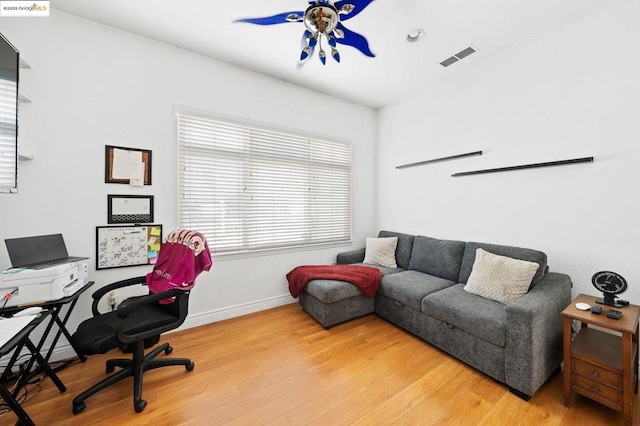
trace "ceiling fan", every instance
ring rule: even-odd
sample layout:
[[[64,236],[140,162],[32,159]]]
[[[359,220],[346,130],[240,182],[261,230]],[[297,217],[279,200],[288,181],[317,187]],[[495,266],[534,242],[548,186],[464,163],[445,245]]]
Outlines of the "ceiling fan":
[[[367,56],[372,57],[376,56],[371,52],[366,38],[358,33],[349,30],[341,23],[354,17],[367,7],[374,0],[344,0],[340,1],[320,0],[309,1],[309,7],[304,11],[298,11],[286,12],[267,17],[239,19],[235,21],[261,25],[269,25],[298,22],[303,22],[306,28],[302,37],[302,48],[300,60],[304,61],[311,57],[317,47],[319,60],[325,65],[327,55],[322,45],[323,37],[331,49],[331,56],[335,61],[340,62],[340,55],[337,48],[337,43],[354,47]]]

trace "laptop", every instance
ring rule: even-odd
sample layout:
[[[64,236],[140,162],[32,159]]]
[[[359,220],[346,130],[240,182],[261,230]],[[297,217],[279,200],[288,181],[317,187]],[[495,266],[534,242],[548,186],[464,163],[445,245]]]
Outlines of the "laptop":
[[[41,269],[53,266],[87,259],[87,257],[75,257],[69,256],[67,250],[62,234],[54,234],[50,235],[5,239],[5,242],[11,263],[13,268],[18,268]]]

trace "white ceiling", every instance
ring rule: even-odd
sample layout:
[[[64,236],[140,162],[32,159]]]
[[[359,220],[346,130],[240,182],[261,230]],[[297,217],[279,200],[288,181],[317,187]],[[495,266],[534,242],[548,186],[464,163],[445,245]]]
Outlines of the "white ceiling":
[[[326,66],[322,65],[316,55],[303,65],[299,65],[300,45],[304,24],[298,23],[263,26],[232,22],[240,18],[268,16],[291,11],[304,11],[309,3],[305,0],[52,0],[51,8],[188,50],[282,80],[375,108],[404,97],[418,90],[426,88],[445,75],[513,45],[533,35],[564,22],[610,0],[375,0],[358,15],[343,23],[347,28],[365,36],[376,58],[369,58],[350,46],[338,45],[342,63],[337,63],[328,57]],[[476,53],[446,69],[438,63],[471,45],[477,49]],[[406,42],[407,32],[416,28],[424,29],[426,34],[419,43]]]

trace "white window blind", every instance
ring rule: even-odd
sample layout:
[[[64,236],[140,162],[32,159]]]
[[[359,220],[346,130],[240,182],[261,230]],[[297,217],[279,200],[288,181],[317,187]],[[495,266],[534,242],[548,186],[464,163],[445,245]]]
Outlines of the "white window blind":
[[[213,253],[233,253],[346,241],[350,240],[351,224],[351,145],[246,123],[234,122],[213,116],[176,109],[178,120],[179,168],[179,226],[203,232]]]
[[[17,189],[17,157],[16,134],[17,86],[15,79],[8,70],[0,69],[0,192],[15,192]]]

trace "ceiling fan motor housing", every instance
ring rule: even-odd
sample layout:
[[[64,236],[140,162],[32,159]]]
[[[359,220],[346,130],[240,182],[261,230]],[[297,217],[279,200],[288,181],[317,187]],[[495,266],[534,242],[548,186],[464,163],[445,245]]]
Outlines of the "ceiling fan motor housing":
[[[325,4],[315,4],[307,8],[304,15],[304,25],[313,33],[329,34],[331,32],[335,29],[339,21],[339,14],[337,10],[333,5],[327,3]]]

